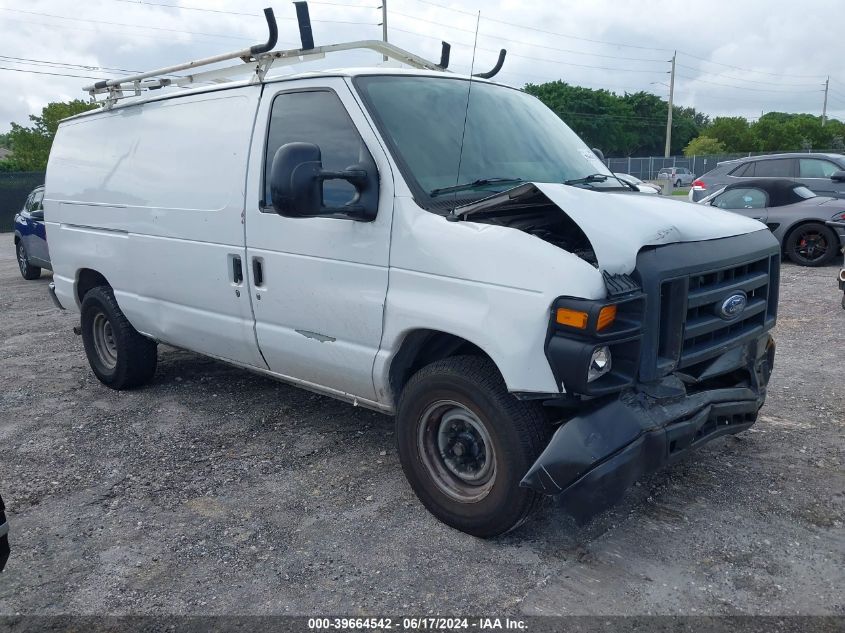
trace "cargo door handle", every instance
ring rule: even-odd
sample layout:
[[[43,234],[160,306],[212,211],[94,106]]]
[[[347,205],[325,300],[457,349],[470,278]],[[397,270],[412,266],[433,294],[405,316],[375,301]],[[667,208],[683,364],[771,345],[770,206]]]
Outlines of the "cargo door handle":
[[[253,272],[253,282],[256,287],[263,286],[263,260],[254,256],[252,260]]]
[[[243,280],[243,272],[242,261],[240,256],[234,255],[236,256],[231,256],[232,274],[232,282],[238,285],[242,284]]]

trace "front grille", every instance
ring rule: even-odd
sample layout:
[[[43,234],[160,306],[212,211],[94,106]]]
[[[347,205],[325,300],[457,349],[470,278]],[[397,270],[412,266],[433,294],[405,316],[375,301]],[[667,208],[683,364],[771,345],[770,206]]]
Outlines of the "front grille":
[[[777,278],[778,256],[768,256],[763,258],[719,268],[696,271],[682,277],[664,281],[661,285],[661,313],[658,357],[666,359],[678,359],[677,368],[683,368],[721,354],[728,348],[761,333],[774,323],[778,290],[771,281]],[[739,317],[729,321],[719,315],[719,309],[725,299],[740,292],[745,293],[748,302]]]

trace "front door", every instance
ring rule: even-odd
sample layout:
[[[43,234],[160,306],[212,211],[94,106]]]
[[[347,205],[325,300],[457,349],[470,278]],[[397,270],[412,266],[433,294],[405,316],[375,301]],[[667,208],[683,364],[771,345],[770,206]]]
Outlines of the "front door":
[[[267,84],[258,115],[248,180],[246,230],[247,266],[258,344],[270,370],[288,377],[364,399],[377,400],[372,379],[372,367],[381,339],[384,304],[387,290],[390,237],[393,202],[393,179],[387,158],[346,82],[341,78],[325,78],[297,84],[297,90],[284,89],[284,84]],[[289,142],[309,142],[320,147],[324,170],[342,170],[361,161],[362,153],[369,153],[378,168],[381,183],[377,219],[367,222],[338,217],[282,217],[273,210],[267,175],[277,149]],[[323,182],[324,204],[336,207],[350,201],[356,190],[346,181],[332,180]]]

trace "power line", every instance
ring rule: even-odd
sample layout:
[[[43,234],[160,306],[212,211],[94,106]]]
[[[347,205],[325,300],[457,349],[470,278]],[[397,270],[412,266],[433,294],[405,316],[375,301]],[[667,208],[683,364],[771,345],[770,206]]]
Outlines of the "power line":
[[[489,17],[482,15],[482,20],[506,25],[510,27],[515,27],[574,40],[611,45],[615,46],[635,49],[656,51],[663,52],[670,52],[671,49],[651,47],[587,38],[559,32],[547,30],[535,27]],[[416,0],[416,1],[443,9],[465,14],[475,15],[466,11],[439,4],[430,0]]]
[[[672,49],[640,46],[604,40],[585,38],[539,28],[514,22],[492,18],[482,15],[482,20],[499,23],[512,27],[520,28],[571,39],[628,48],[633,48],[663,52],[668,52]],[[679,49],[678,53],[701,61],[741,71],[767,75],[775,77],[790,77],[794,78],[823,79],[826,74],[812,75],[802,75],[763,71],[746,68],[714,61]],[[476,15],[467,11],[446,6],[430,0],[417,0],[415,1],[449,11],[469,15]]]
[[[132,70],[117,68],[64,62],[58,62],[28,58],[24,58],[2,55],[0,55],[0,59],[16,63],[24,63],[34,65],[44,65],[60,67],[68,67],[72,69],[76,68],[86,70],[114,71],[124,73],[138,73],[143,71]]]
[[[771,92],[795,94],[801,94],[801,91],[789,90],[766,89],[758,88],[751,88],[726,84],[718,82],[714,82],[697,78],[679,74],[678,76],[682,77],[691,81],[732,88],[734,89],[758,92]],[[822,90],[817,90],[813,91],[803,91],[803,93],[807,93],[822,92]]]
[[[826,77],[826,75],[800,75],[762,71],[750,69],[714,61],[683,51],[678,51],[685,55],[701,61],[737,70],[778,77],[805,78],[812,78],[817,79]]]
[[[50,72],[16,68],[12,68],[0,66],[0,70],[18,72],[22,72],[30,74],[36,74],[56,76],[76,78],[95,79],[102,79],[102,76],[96,76],[80,75]]]
[[[724,73],[717,73],[712,76],[750,83],[765,85],[787,86],[798,87],[805,87],[816,86],[818,82],[808,83],[794,84],[779,82],[753,80],[742,77],[736,77],[724,75]],[[678,63],[678,67],[709,74],[709,72],[699,67],[694,67]]]
[[[233,15],[237,16],[255,18],[257,14],[245,12],[217,9],[212,9],[200,7],[183,5],[177,5],[155,2],[148,0],[113,0],[113,1],[140,6],[146,5],[147,6],[159,7],[219,14]],[[335,20],[315,19],[311,22],[367,25],[374,24],[371,22]],[[333,6],[340,6],[358,8],[376,8],[374,7],[361,7],[357,5],[341,4],[322,2],[309,2],[309,4],[319,4]],[[288,17],[277,17],[276,20],[296,20],[296,18]]]

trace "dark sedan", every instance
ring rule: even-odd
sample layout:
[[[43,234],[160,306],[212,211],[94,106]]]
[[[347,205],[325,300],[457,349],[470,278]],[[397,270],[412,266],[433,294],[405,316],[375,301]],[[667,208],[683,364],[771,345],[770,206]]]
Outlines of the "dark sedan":
[[[845,225],[838,224],[845,219],[845,199],[817,196],[801,183],[787,179],[749,179],[726,186],[699,202],[757,219],[766,224],[781,243],[784,253],[795,263],[805,266],[818,266],[830,263],[845,245]]]
[[[769,178],[789,178],[802,184],[819,196],[845,197],[845,155],[840,154],[806,153],[785,153],[780,154],[753,156],[719,163],[716,168],[708,172],[693,182],[689,195],[690,201],[699,201],[723,187],[752,179]]]
[[[28,280],[39,279],[42,269],[52,270],[47,243],[43,206],[44,186],[32,190],[26,201],[23,208],[14,218],[14,240],[19,268],[22,276]]]

